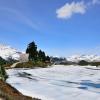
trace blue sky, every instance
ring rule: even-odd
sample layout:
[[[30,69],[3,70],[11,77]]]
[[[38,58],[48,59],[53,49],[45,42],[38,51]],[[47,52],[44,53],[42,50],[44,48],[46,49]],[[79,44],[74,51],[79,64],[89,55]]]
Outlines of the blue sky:
[[[47,54],[55,56],[66,56],[76,54],[88,54],[92,53],[96,54],[100,54],[100,4],[100,0],[0,0],[0,42],[3,43],[8,44],[24,52],[26,48],[28,43],[34,40],[38,46],[38,48],[44,50]]]

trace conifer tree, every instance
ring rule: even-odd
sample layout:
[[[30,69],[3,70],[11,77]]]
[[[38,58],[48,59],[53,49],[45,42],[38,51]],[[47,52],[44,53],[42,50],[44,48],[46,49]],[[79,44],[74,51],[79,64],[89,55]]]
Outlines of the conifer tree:
[[[46,61],[50,62],[50,57],[48,56],[46,56]]]
[[[26,53],[30,54],[29,55],[29,60],[33,61],[37,60],[38,53],[37,50],[37,46],[34,41],[30,43],[29,42],[27,49],[26,48]]]
[[[39,50],[38,55],[39,60],[43,62],[45,62],[46,58],[45,52],[41,50]]]

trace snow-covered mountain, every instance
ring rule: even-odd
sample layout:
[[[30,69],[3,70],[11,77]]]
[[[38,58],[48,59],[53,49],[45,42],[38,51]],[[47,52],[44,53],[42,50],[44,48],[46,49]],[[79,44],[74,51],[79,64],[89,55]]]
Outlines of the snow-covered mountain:
[[[71,55],[73,56],[67,57],[67,59],[68,61],[77,62],[81,60],[90,61],[100,61],[100,56],[98,55]]]
[[[16,60],[19,60],[20,56],[21,53],[22,55],[22,53],[15,49],[10,46],[4,44],[0,44],[0,55],[2,58],[7,60],[9,57]]]

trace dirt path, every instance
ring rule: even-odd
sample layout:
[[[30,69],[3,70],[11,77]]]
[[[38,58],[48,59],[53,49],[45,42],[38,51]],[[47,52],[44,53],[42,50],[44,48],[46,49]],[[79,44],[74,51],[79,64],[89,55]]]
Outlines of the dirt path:
[[[22,62],[18,62],[14,63],[12,66],[11,64],[11,68],[15,68],[17,64],[18,64]]]

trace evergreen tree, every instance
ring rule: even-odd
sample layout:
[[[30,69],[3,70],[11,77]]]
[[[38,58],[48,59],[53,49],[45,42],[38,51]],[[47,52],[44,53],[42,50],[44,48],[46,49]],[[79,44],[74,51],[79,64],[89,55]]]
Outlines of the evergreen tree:
[[[45,52],[40,50],[39,49],[38,56],[39,60],[45,62],[46,58]]]
[[[2,65],[6,64],[6,62],[1,56],[0,58],[0,65]]]
[[[50,57],[48,56],[46,56],[46,61],[50,62]]]
[[[28,48],[27,46],[26,53],[30,54],[29,55],[29,60],[33,61],[37,60],[38,53],[37,50],[37,46],[34,41],[30,43],[29,42]]]
[[[42,61],[42,51],[40,49],[38,52],[38,60],[41,61]]]
[[[4,81],[5,81],[8,76],[7,75],[5,69],[6,68],[1,65],[0,66],[0,79]]]

